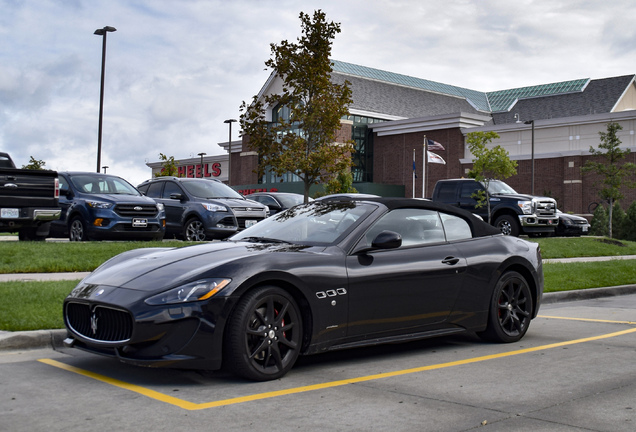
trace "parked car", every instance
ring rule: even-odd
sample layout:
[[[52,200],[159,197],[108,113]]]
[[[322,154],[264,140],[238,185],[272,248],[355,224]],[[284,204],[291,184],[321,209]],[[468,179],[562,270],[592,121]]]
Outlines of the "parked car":
[[[163,206],[144,196],[123,178],[113,175],[90,172],[59,172],[60,194],[59,205],[63,210],[60,219],[51,223],[51,237],[68,237],[72,241],[105,240],[162,240],[165,232],[165,214]]]
[[[257,192],[245,196],[245,198],[258,202],[268,207],[270,216],[299,204],[304,203],[304,195],[295,193],[275,192]],[[313,201],[313,198],[309,197],[309,201]]]
[[[280,378],[292,368],[298,356],[354,347],[407,341],[473,331],[485,339],[503,343],[520,341],[537,313],[542,299],[543,285],[542,261],[538,244],[500,234],[499,230],[460,209],[424,200],[397,198],[342,201],[316,201],[283,211],[221,242],[212,242],[184,248],[137,249],[114,257],[80,282],[63,302],[64,320],[68,333],[65,345],[108,356],[130,364],[218,370],[222,365],[234,373],[252,380],[270,380]]]
[[[557,214],[559,218],[559,222],[556,229],[555,236],[579,236],[588,234],[591,224],[583,217],[561,212],[560,210],[557,210]]]
[[[27,240],[42,241],[49,235],[50,227],[50,221],[59,219],[61,212],[58,201],[59,195],[59,185],[56,171],[43,170],[18,169],[9,154],[0,152],[0,232],[18,232],[19,240]]]
[[[149,197],[164,205],[166,210],[166,232],[168,236],[175,236],[190,241],[202,241],[216,239],[223,239],[264,219],[268,216],[268,207],[259,203],[247,199],[230,187],[217,180],[195,178],[157,177],[146,181],[138,186],[139,190]]]

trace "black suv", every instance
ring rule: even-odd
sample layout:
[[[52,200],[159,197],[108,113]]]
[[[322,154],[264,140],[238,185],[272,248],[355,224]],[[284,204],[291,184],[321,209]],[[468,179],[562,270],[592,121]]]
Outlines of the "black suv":
[[[112,240],[162,240],[165,232],[165,213],[162,205],[149,198],[145,197],[127,181],[117,176],[92,172],[59,172],[60,197],[59,204],[62,210],[60,219],[52,222],[50,232],[51,237],[68,237],[72,241],[81,241],[107,239]]]
[[[200,241],[225,238],[266,218],[268,213],[268,207],[255,201],[248,200],[228,186],[217,180],[194,178],[158,177],[145,181],[137,187],[140,191],[165,206],[166,216],[166,235],[179,237],[189,241]]]

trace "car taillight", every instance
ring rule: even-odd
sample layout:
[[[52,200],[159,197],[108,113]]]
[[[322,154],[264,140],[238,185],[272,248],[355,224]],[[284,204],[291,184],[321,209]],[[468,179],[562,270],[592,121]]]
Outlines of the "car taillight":
[[[54,198],[59,199],[60,195],[59,179],[57,178],[55,178],[55,179]]]

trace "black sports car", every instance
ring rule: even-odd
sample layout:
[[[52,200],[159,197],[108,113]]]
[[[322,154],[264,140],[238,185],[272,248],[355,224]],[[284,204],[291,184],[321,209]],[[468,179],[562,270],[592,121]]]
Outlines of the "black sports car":
[[[469,331],[496,342],[514,342],[522,338],[539,309],[543,290],[542,258],[537,244],[506,235],[463,210],[424,200],[396,198],[371,198],[362,200],[315,201],[275,215],[223,241],[175,249],[164,248],[136,249],[110,259],[77,285],[64,302],[64,320],[69,333],[65,344],[137,365],[208,369],[224,367],[248,379],[267,380],[279,378],[291,369],[299,354],[312,354],[337,349],[405,341]]]

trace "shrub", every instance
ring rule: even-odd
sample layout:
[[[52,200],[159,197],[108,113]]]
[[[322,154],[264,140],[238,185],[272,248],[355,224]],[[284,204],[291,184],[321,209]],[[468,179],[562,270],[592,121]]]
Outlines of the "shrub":
[[[608,215],[603,205],[598,205],[594,211],[593,218],[591,222],[590,235],[601,236],[606,236],[609,234],[608,219]]]

